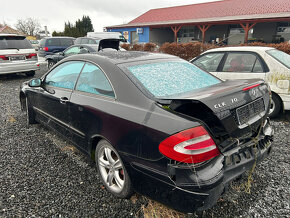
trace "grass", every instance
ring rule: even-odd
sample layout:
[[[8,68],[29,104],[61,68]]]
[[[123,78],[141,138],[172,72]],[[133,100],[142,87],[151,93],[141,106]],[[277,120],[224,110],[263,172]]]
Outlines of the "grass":
[[[159,203],[152,200],[148,199],[148,203],[146,206],[142,205],[142,208],[141,208],[145,218],[168,218],[172,217],[177,218],[184,218],[185,216],[185,214],[178,212],[163,205]]]

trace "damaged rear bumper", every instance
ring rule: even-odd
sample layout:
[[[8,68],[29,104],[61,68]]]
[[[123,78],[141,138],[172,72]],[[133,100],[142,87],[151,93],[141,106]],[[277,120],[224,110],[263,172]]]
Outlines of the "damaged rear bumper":
[[[152,198],[173,208],[183,212],[192,212],[198,210],[205,210],[211,208],[217,201],[227,188],[230,182],[252,168],[255,163],[257,164],[267,157],[271,152],[272,146],[271,144],[274,131],[267,121],[262,130],[261,136],[257,142],[248,143],[245,145],[240,145],[240,148],[233,153],[229,152],[225,152],[225,154],[215,158],[202,165],[191,165],[176,163],[167,164],[167,173],[151,169],[138,164],[132,164],[135,173],[139,174],[138,177],[142,179],[141,183],[146,183],[135,188],[143,194],[148,195]],[[145,186],[150,183],[152,187]],[[146,181],[149,177],[150,175],[150,181]],[[147,177],[143,177],[145,173]],[[156,183],[153,186],[152,182]],[[143,190],[140,191],[141,186]]]

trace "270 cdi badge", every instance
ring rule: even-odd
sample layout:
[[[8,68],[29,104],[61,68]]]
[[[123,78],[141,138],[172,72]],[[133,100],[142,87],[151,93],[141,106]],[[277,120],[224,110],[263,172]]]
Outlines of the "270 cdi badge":
[[[77,55],[64,59],[41,78],[24,83],[21,88],[20,97],[22,108],[27,113],[27,123],[32,124],[37,122],[47,125],[65,136],[79,148],[95,160],[101,179],[108,191],[119,197],[125,198],[130,196],[134,190],[183,212],[191,212],[195,210],[202,210],[212,207],[224,191],[229,182],[239,176],[252,167],[255,161],[259,162],[270,154],[273,131],[267,118],[270,104],[270,93],[268,85],[262,80],[222,81],[188,62],[170,55],[135,52],[101,52],[97,54]],[[254,96],[252,90],[256,91]]]

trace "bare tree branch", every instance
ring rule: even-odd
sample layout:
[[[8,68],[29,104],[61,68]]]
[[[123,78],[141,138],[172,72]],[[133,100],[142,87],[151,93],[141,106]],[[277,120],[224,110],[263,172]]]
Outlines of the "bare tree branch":
[[[28,18],[24,20],[23,18],[22,20],[20,19],[18,20],[15,26],[17,30],[21,31],[22,32],[27,35],[34,36],[39,32],[41,28],[40,24],[38,20],[33,18]]]

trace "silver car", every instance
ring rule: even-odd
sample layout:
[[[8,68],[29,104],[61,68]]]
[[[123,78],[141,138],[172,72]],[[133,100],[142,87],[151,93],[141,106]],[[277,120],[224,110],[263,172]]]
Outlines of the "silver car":
[[[0,74],[23,73],[24,73],[28,76],[35,76],[35,71],[39,69],[39,66],[37,54],[35,50],[26,38],[27,37],[19,35],[11,34],[0,34]]]

